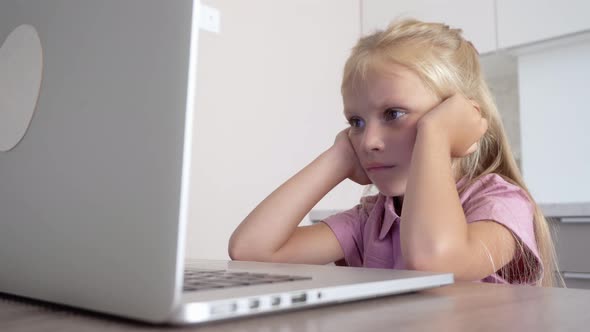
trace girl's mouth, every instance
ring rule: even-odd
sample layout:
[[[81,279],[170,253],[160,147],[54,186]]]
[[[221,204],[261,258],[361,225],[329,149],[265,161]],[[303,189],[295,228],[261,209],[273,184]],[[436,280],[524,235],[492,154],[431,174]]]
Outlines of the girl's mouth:
[[[391,165],[389,166],[383,166],[371,167],[367,168],[367,172],[379,172],[389,170],[395,167],[395,165]]]

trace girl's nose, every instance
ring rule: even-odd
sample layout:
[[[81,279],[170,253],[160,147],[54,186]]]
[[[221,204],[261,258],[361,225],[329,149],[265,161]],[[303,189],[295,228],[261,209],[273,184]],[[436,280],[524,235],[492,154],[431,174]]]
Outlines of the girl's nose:
[[[371,126],[367,125],[365,128],[363,144],[364,147],[367,152],[374,151],[380,151],[384,149],[384,143],[383,138],[381,134],[381,129],[376,125]]]

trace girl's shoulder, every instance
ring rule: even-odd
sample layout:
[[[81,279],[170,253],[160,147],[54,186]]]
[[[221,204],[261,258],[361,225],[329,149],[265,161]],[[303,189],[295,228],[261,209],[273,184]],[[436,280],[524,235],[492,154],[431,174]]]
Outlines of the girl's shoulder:
[[[492,194],[500,192],[508,193],[509,192],[522,193],[526,198],[527,196],[525,190],[514,181],[504,176],[497,173],[490,173],[479,177],[472,181],[468,181],[464,178],[459,181],[457,185],[463,191],[463,195],[470,196],[476,194]]]
[[[460,198],[461,202],[464,206],[471,203],[477,203],[483,200],[490,201],[509,201],[523,207],[527,207],[528,210],[532,209],[532,202],[526,190],[512,180],[496,173],[490,173],[476,179],[470,183],[462,180],[457,185],[460,186],[462,181],[465,187],[461,189]]]

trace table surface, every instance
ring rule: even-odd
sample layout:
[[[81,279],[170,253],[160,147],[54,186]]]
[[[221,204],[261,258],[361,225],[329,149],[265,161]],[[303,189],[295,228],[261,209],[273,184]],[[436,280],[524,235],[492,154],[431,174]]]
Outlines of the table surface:
[[[173,327],[167,326],[155,326],[69,308],[37,302],[0,294],[0,331],[127,331],[191,330],[200,331],[311,331],[422,331],[588,331],[590,327],[590,315],[588,311],[590,296],[589,290],[500,285],[480,283],[458,282],[453,285],[417,292],[343,304],[305,309],[196,326]]]

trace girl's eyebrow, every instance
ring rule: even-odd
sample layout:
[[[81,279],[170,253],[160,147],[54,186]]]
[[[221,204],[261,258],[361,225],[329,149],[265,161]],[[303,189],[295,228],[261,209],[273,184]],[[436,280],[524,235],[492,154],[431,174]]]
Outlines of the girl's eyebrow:
[[[407,104],[398,102],[383,102],[385,103],[378,104],[381,105],[377,108],[377,112],[380,112],[389,109],[398,109],[406,111],[410,109],[407,106]]]
[[[379,105],[378,110],[381,111],[390,108],[397,108],[405,110],[409,110],[410,108],[408,103],[407,98],[393,97],[390,96],[389,98],[384,98],[379,101],[371,104],[374,105]],[[346,117],[357,113],[355,109],[351,109],[349,105],[349,107],[343,107],[343,113]]]
[[[390,102],[386,101],[381,103],[378,105],[382,105],[377,109],[380,111],[391,108],[400,109],[405,110],[403,111],[408,111],[409,109],[406,103],[397,101],[392,101]],[[355,111],[344,107],[343,112],[344,116],[347,118],[356,113]]]
[[[379,104],[382,106],[378,109],[397,108],[406,110],[408,109],[407,104],[406,102],[399,100],[394,100],[388,99]]]

